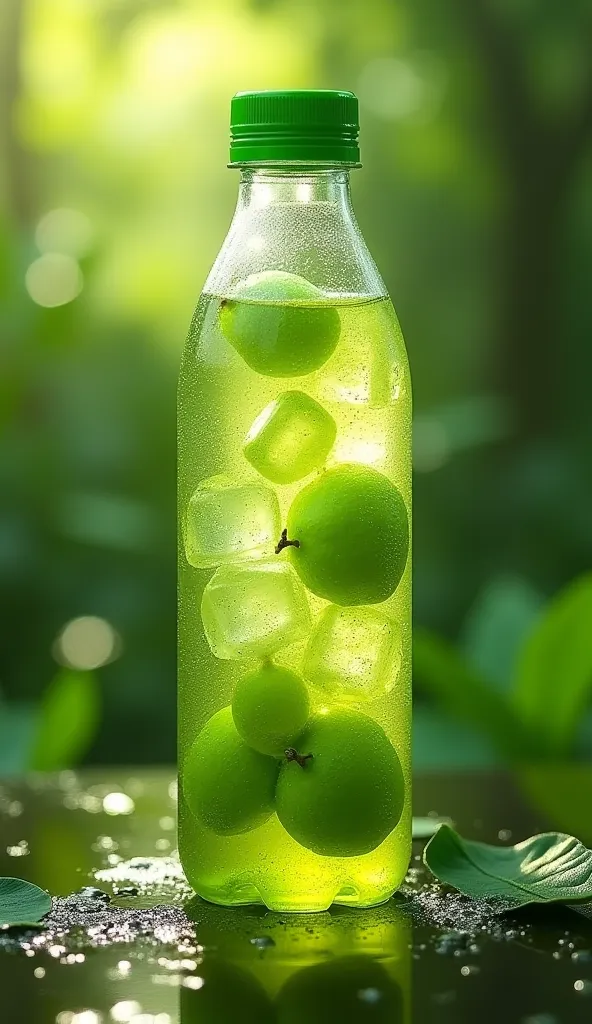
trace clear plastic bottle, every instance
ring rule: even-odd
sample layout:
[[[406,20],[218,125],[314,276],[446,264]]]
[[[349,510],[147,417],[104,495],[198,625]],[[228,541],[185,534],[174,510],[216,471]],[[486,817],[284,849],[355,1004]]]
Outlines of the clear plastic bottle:
[[[337,903],[367,907],[384,901],[397,889],[407,870],[411,841],[410,744],[411,700],[411,390],[405,346],[391,302],[354,219],[349,193],[349,169],[357,164],[357,100],[348,92],[243,93],[233,99],[231,159],[242,170],[237,208],[228,234],[199,300],[183,356],[179,388],[179,837],[181,860],[190,883],[204,899],[226,905],[261,903],[274,910],[313,911]]]

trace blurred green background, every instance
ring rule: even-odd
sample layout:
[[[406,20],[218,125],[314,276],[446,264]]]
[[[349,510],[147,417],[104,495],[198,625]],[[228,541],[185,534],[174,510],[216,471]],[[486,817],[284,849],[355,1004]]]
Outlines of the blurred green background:
[[[307,0],[2,0],[0,21],[0,769],[57,768],[78,762],[171,762],[175,755],[175,382],[181,347],[197,296],[232,216],[238,176],[226,170],[229,99],[237,89],[308,86],[352,88],[360,95],[364,170],[353,175],[354,202],[362,228],[395,302],[408,342],[415,387],[415,574],[416,664],[415,757],[418,767],[489,765],[511,760],[591,757],[592,583],[584,573],[592,563],[592,305],[589,268],[592,264],[592,6],[588,0]]]

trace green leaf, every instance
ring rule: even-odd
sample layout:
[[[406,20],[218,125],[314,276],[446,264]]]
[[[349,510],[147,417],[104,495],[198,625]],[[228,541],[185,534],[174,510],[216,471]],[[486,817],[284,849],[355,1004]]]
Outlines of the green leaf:
[[[413,767],[417,772],[439,770],[444,767],[448,770],[462,769],[491,768],[499,767],[504,761],[499,752],[482,732],[453,717],[440,707],[432,703],[416,701],[413,710],[412,731]]]
[[[419,683],[425,692],[431,694],[448,713],[485,734],[506,757],[522,760],[529,757],[536,757],[540,752],[536,735],[528,730],[505,697],[491,688],[470,668],[462,657],[447,641],[425,630],[416,629],[413,638],[414,681]]]
[[[51,909],[51,898],[48,893],[34,884],[27,881],[11,877],[0,877],[0,925],[14,926],[19,925],[37,925],[40,921]]]
[[[0,774],[5,775],[21,773],[25,768],[32,738],[36,727],[37,715],[37,709],[33,704],[17,703],[6,703],[0,700]]]
[[[498,575],[488,581],[469,611],[462,629],[461,645],[468,663],[485,680],[500,692],[508,693],[513,683],[519,653],[540,612],[542,602],[539,594],[526,580],[514,575]]]
[[[29,768],[38,771],[55,771],[70,767],[80,761],[94,739],[100,720],[100,695],[98,679],[93,673],[64,669],[56,675],[43,695],[37,727],[29,756]]]
[[[566,902],[592,900],[592,852],[571,836],[563,833],[551,832],[534,836],[512,847],[498,847],[479,842],[465,840],[447,825],[442,825],[424,849],[424,863],[437,878],[474,900],[490,900],[499,905],[498,909],[503,912],[532,903]]]
[[[514,696],[515,707],[529,727],[538,731],[544,739],[548,752],[554,755],[567,754],[571,749],[582,712],[588,700],[592,683],[592,574],[587,574],[568,586],[549,605],[525,644],[517,667]]]

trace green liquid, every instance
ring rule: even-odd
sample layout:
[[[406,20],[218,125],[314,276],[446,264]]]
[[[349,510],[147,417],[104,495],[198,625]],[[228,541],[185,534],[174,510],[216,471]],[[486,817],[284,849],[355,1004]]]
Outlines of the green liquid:
[[[393,618],[401,637],[401,661],[393,688],[363,703],[349,705],[374,718],[394,745],[403,769],[406,787],[405,806],[398,826],[374,851],[358,857],[321,857],[298,844],[284,829],[274,813],[262,826],[240,835],[220,836],[204,828],[188,808],[183,795],[183,764],[188,749],[211,716],[231,703],[234,685],[258,660],[223,660],[214,656],[204,634],[200,614],[202,591],[216,570],[191,567],[185,556],[182,524],[190,498],[201,480],[222,474],[233,481],[262,480],[248,463],[243,452],[246,434],[265,407],[288,390],[299,390],[317,401],[335,420],[338,435],[324,465],[329,468],[340,463],[362,462],[388,476],[401,492],[410,517],[411,483],[411,393],[406,351],[390,300],[335,299],[331,303],[339,312],[341,331],[336,349],[321,369],[300,378],[268,378],[250,369],[220,331],[218,317],[221,298],[204,295],[198,305],[185,350],[179,386],[179,672],[180,856],[188,879],[202,898],[225,905],[261,903],[274,910],[313,911],[326,909],[332,902],[363,907],[386,901],[399,886],[408,868],[411,841],[410,756],[411,700],[411,557],[395,593],[385,602],[371,607]],[[314,473],[292,484],[269,484],[278,495],[283,525],[295,494],[314,477]],[[300,672],[306,642],[297,642],[276,653],[274,660]],[[310,685],[312,708],[331,707],[332,698]],[[328,603],[309,593],[311,611],[315,618]]]

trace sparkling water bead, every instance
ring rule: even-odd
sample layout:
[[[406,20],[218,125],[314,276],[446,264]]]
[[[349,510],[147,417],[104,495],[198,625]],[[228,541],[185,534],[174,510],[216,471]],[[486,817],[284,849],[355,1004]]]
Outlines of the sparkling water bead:
[[[294,758],[286,758],[281,767],[276,790],[276,809],[280,822],[293,839],[320,856],[349,857],[364,855],[375,849],[397,825],[403,809],[405,790],[401,766],[396,752],[382,728],[369,716],[350,709],[335,708],[312,717],[299,739]]]
[[[303,376],[322,367],[336,347],[340,332],[340,319],[338,311],[328,303],[320,290],[300,276],[276,270],[252,274],[234,287],[232,297],[223,299],[220,307],[219,320],[222,332],[251,368],[262,375],[277,378]]]
[[[255,751],[242,740],[235,727],[230,706],[212,716],[198,735],[187,755],[183,769],[183,793],[190,810],[202,824],[218,835],[235,835],[257,828],[267,820],[273,812],[274,792],[278,770],[276,761]]]
[[[264,555],[272,556],[280,527],[280,511],[277,497],[273,489],[258,481],[235,483],[221,475],[208,478],[200,482],[189,501],[184,523],[184,541],[187,560],[193,567],[206,568],[243,558],[255,558]]]
[[[367,466],[346,462],[325,472],[302,488],[293,501],[288,514],[287,531],[288,539],[299,544],[289,547],[289,557],[305,585],[316,595],[340,606],[377,604],[389,598],[397,588],[406,565],[409,547],[409,530],[406,506],[399,490],[386,476]]]
[[[310,710],[308,690],[303,679],[290,669],[267,662],[243,676],[237,683],[233,695],[232,710],[235,726],[245,742],[261,753],[281,758],[287,748],[295,743],[307,722]]]
[[[339,699],[364,701],[379,697],[393,689],[401,664],[401,640],[397,624],[379,609],[372,607],[341,607],[332,605],[323,610],[315,625],[305,652],[302,668],[304,676],[316,686]]]
[[[257,561],[221,566],[204,589],[201,607],[202,622],[208,642],[215,656],[222,659],[263,658],[290,644],[308,638],[311,626],[311,617],[305,590],[293,568],[287,562],[279,561]]]
[[[247,435],[243,451],[246,458],[262,476],[278,484],[288,484],[301,479],[323,465],[335,441],[337,430],[335,420],[317,401],[300,391],[286,391],[269,404],[256,418]]]

